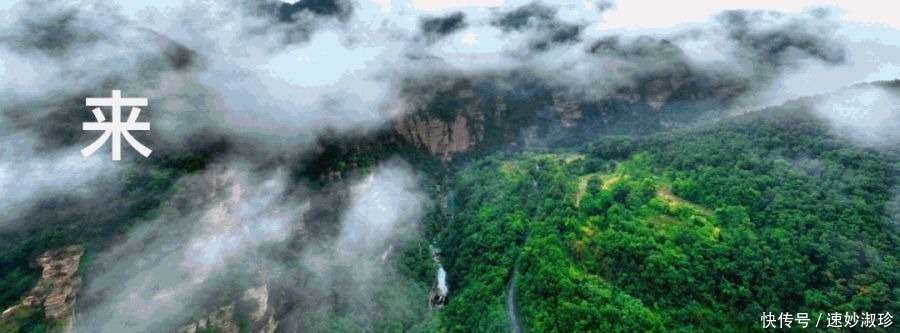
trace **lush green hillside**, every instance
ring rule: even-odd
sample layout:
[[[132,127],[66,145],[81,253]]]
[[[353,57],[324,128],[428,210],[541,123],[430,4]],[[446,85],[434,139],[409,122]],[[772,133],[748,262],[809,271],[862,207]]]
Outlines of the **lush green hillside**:
[[[280,293],[275,308],[297,308],[309,331],[352,332],[371,330],[382,332],[511,332],[511,314],[529,332],[747,331],[759,328],[761,312],[900,312],[900,282],[897,227],[888,208],[900,171],[896,148],[879,151],[861,148],[830,135],[827,126],[806,113],[800,103],[761,111],[710,126],[644,138],[611,137],[580,149],[498,154],[478,159],[451,176],[456,165],[440,165],[424,158],[415,162],[428,176],[427,187],[446,185],[429,193],[435,201],[425,222],[424,235],[402,246],[394,269],[400,277],[374,290],[377,312],[372,319],[342,302],[309,307]],[[10,306],[35,284],[40,273],[32,263],[38,253],[67,244],[85,244],[88,249],[83,270],[90,269],[91,253],[141,220],[153,217],[160,202],[179,189],[173,185],[178,176],[200,171],[216,157],[216,148],[178,158],[161,158],[150,168],[125,172],[120,206],[123,218],[100,219],[88,228],[75,228],[75,221],[0,245],[0,284],[0,305]],[[354,168],[362,171],[391,150],[359,149],[317,157],[309,170],[295,170],[300,177],[312,177],[335,169]],[[426,238],[434,237],[443,252],[442,263],[448,272],[449,302],[442,310],[427,310],[427,292],[436,272]],[[39,311],[23,312],[3,327],[8,331],[36,332],[51,328]],[[351,299],[335,289],[334,299]]]
[[[517,274],[515,302],[522,326],[533,332],[740,331],[759,329],[761,312],[900,312],[900,281],[898,255],[900,241],[888,207],[899,165],[875,151],[864,150],[830,136],[826,126],[803,111],[800,104],[759,112],[713,126],[638,140],[610,139],[576,152],[495,156],[476,163],[455,176],[460,206],[442,235],[452,295],[443,317],[443,325],[451,332],[487,332],[510,331],[507,303],[510,277]]]

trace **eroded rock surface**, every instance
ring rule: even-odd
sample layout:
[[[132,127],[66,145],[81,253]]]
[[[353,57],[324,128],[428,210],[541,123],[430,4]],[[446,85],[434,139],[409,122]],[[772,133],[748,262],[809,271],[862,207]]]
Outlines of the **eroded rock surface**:
[[[7,320],[14,316],[16,312],[26,307],[43,307],[46,318],[60,322],[69,330],[72,325],[75,300],[75,296],[82,280],[77,274],[81,258],[84,254],[84,248],[78,244],[48,251],[37,258],[36,263],[42,267],[42,275],[35,287],[24,296],[20,304],[7,308],[0,316],[3,320]]]
[[[251,332],[258,333],[271,333],[276,330],[278,323],[275,318],[275,313],[273,308],[269,306],[269,290],[265,271],[261,271],[261,284],[255,287],[247,289],[244,293],[241,302],[246,302],[253,305],[249,313],[235,313],[236,303],[232,303],[217,310],[181,328],[178,332],[189,333],[202,332],[211,328],[220,333],[236,333],[240,332],[241,326],[238,322],[238,317],[249,318],[247,329]]]

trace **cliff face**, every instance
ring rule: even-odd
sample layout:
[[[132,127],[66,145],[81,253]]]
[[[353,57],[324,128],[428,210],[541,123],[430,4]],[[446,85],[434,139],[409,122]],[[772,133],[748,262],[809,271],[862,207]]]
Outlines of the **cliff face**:
[[[408,116],[395,121],[394,130],[408,141],[432,155],[448,161],[453,155],[466,152],[483,139],[485,128],[484,100],[476,92],[468,82],[451,82],[441,81],[429,87],[417,87],[425,90],[408,91],[409,99],[408,106],[409,110],[405,110]]]
[[[451,160],[454,156],[472,151],[476,147],[490,142],[501,143],[516,143],[521,124],[509,122],[513,119],[506,113],[512,110],[507,105],[506,97],[498,95],[493,92],[492,84],[465,78],[460,79],[433,80],[423,84],[411,84],[403,92],[407,100],[406,109],[402,112],[404,116],[395,120],[393,130],[417,149],[445,161]],[[523,112],[518,115],[530,118],[529,112]]]
[[[227,307],[224,307],[215,312],[208,315],[189,325],[182,330],[182,332],[191,333],[202,332],[206,331],[210,328],[214,328],[215,332],[228,333],[239,333],[240,329],[234,317],[234,310],[232,305]]]
[[[16,313],[30,307],[43,307],[46,318],[61,323],[64,328],[70,329],[73,321],[73,309],[75,302],[75,295],[80,285],[81,279],[77,274],[81,258],[84,253],[84,248],[78,244],[64,248],[48,251],[37,258],[36,263],[42,267],[42,275],[36,286],[26,294],[21,303],[5,310],[0,317],[4,320],[12,320]]]
[[[634,81],[605,87],[604,93],[580,91],[549,83],[538,75],[526,73],[498,73],[466,76],[451,74],[409,79],[401,83],[400,92],[404,103],[390,127],[372,134],[351,138],[325,138],[320,141],[318,150],[306,158],[303,174],[323,182],[341,179],[343,170],[372,165],[372,161],[401,153],[413,152],[419,156],[428,156],[446,162],[480,153],[488,153],[501,148],[576,146],[610,135],[643,135],[683,127],[698,119],[714,117],[746,93],[749,89],[745,82],[725,80],[694,72],[686,68],[675,72],[655,72],[634,78]]]
[[[265,273],[263,273],[263,281],[261,285],[247,290],[244,295],[244,300],[254,305],[255,309],[250,315],[252,323],[253,332],[264,333],[271,333],[275,331],[278,325],[275,319],[275,312],[273,308],[269,306],[269,288],[268,284],[265,280]]]
[[[559,92],[555,92],[552,96],[552,108],[558,117],[563,128],[572,128],[578,125],[583,116],[583,112],[577,100]]]
[[[448,161],[453,155],[466,152],[478,142],[484,132],[474,132],[468,125],[473,122],[466,116],[459,114],[450,122],[427,115],[417,115],[395,122],[395,128],[398,133],[414,144],[427,150],[428,153]]]
[[[602,96],[589,96],[546,84],[536,77],[519,76],[452,77],[409,83],[402,93],[407,101],[401,117],[394,121],[392,130],[420,151],[447,161],[459,155],[483,148],[503,145],[522,146],[549,144],[558,139],[578,142],[604,135],[631,134],[644,134],[669,128],[671,124],[686,123],[708,111],[714,110],[730,102],[744,90],[740,85],[718,87],[712,90],[696,83],[697,79],[689,74],[642,78],[644,85],[614,87]]]
[[[204,332],[211,329],[221,333],[238,333],[242,330],[237,317],[243,317],[249,319],[248,328],[250,332],[259,333],[273,333],[276,329],[278,324],[275,318],[275,311],[268,305],[269,295],[269,291],[268,284],[265,280],[265,273],[261,271],[261,279],[262,283],[256,287],[247,289],[244,293],[242,299],[237,302],[251,306],[252,309],[243,310],[236,314],[235,311],[236,303],[229,304],[181,328],[178,332],[189,333]]]
[[[62,249],[46,253],[36,260],[42,267],[42,276],[33,297],[40,299],[41,295],[45,296],[43,300],[46,316],[52,319],[60,319],[71,315],[75,299],[75,294],[80,284],[81,278],[76,275],[81,257],[84,253],[84,249],[80,244]]]

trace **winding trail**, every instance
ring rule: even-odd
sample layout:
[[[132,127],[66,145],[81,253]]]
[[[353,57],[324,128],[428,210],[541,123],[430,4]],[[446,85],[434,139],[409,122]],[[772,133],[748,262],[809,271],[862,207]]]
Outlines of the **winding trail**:
[[[524,330],[519,319],[518,313],[516,291],[516,287],[518,272],[518,265],[517,261],[514,265],[512,274],[508,285],[507,312],[510,323],[511,329],[513,333],[523,333]],[[536,221],[540,213],[541,199],[541,194],[539,185],[534,176],[532,176],[532,183],[537,199],[535,211],[532,217],[532,221]],[[531,234],[531,229],[530,229],[524,241],[526,244]],[[540,172],[540,168],[536,164],[535,168],[536,172]]]

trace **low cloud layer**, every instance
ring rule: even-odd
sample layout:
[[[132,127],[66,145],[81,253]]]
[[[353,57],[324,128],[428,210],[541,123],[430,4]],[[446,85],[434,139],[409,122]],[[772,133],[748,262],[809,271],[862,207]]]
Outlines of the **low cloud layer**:
[[[363,306],[371,306],[373,293],[385,280],[385,274],[392,272],[384,257],[394,246],[417,235],[419,221],[424,211],[425,195],[419,190],[416,175],[402,162],[394,161],[383,164],[348,188],[349,203],[340,216],[338,235],[330,241],[313,241],[296,262],[267,259],[263,247],[286,247],[291,240],[306,234],[304,217],[309,212],[311,196],[324,195],[299,191],[286,192],[285,185],[290,183],[280,171],[260,175],[241,164],[214,165],[205,174],[183,179],[177,186],[185,190],[168,202],[161,217],[141,225],[128,233],[124,241],[115,245],[97,258],[80,293],[77,326],[80,331],[105,332],[136,331],[171,331],[197,315],[216,309],[222,304],[205,302],[229,276],[248,280],[273,279],[274,283],[293,285],[300,281],[289,280],[300,270],[314,273],[303,285],[301,294],[329,293],[337,281],[348,279],[353,282],[352,289],[344,291]],[[251,267],[251,272],[235,272],[229,266]],[[271,277],[261,276],[253,271],[272,271]],[[301,324],[290,319],[284,319],[287,326]]]
[[[827,120],[838,135],[847,137],[863,146],[883,146],[900,144],[900,97],[895,90],[889,90],[879,87],[857,87],[848,89],[820,98],[812,109],[819,116]]]
[[[83,332],[171,331],[194,315],[202,315],[205,308],[217,308],[201,303],[206,297],[217,278],[223,277],[229,264],[252,257],[260,246],[283,241],[301,225],[300,216],[309,207],[298,199],[285,196],[285,175],[278,172],[260,177],[250,172],[246,165],[230,164],[212,167],[204,174],[184,179],[177,185],[185,190],[163,206],[165,210],[161,217],[143,224],[128,233],[124,241],[114,246],[98,257],[80,294],[77,327]]]
[[[348,203],[340,214],[337,235],[333,238],[323,236],[311,241],[299,258],[299,267],[292,269],[290,264],[275,264],[274,272],[282,272],[275,279],[287,284],[293,293],[286,299],[296,299],[300,305],[296,308],[289,309],[281,324],[284,331],[316,331],[331,311],[341,308],[344,313],[352,313],[356,323],[366,324],[374,321],[376,291],[393,280],[400,280],[391,263],[395,251],[404,241],[416,238],[419,234],[420,220],[424,214],[426,197],[419,187],[419,179],[406,163],[396,160],[391,160],[378,166],[368,175],[348,185]]]
[[[394,162],[379,167],[364,179],[350,187],[350,201],[341,218],[339,235],[332,244],[328,244],[324,249],[312,249],[304,260],[306,265],[314,267],[313,271],[328,271],[326,267],[333,264],[351,266],[359,270],[355,276],[362,280],[372,279],[378,273],[381,255],[388,250],[389,245],[412,238],[418,233],[418,222],[424,212],[425,195],[418,189],[418,182],[408,166]]]
[[[45,197],[65,195],[72,196],[90,196],[98,189],[109,188],[110,183],[102,187],[94,184],[99,178],[108,177],[113,169],[110,160],[97,156],[86,158],[76,151],[43,152],[35,147],[34,138],[24,133],[10,131],[0,138],[0,207],[4,207],[4,212],[0,218],[0,231],[7,231],[25,226],[29,223],[28,218],[21,215],[27,210],[29,204]]]
[[[657,105],[673,99],[691,100],[696,90],[732,107],[749,108],[798,96],[781,87],[806,66],[844,67],[861,65],[859,57],[849,53],[835,13],[822,9],[792,14],[758,11],[729,11],[716,15],[710,22],[648,33],[604,31],[597,25],[611,9],[608,3],[590,3],[592,10],[582,11],[583,3],[508,2],[493,8],[465,7],[422,14],[411,11],[420,4],[399,2],[387,4],[339,1],[302,1],[291,4],[275,1],[232,1],[211,4],[195,2],[128,3],[114,6],[96,2],[60,2],[47,5],[26,1],[5,7],[5,15],[19,18],[4,22],[0,44],[4,75],[19,78],[0,95],[7,107],[2,116],[12,120],[10,131],[43,131],[38,124],[66,119],[88,120],[89,113],[74,103],[63,109],[42,107],[47,94],[76,101],[86,96],[107,94],[110,89],[121,89],[129,96],[148,96],[152,105],[142,114],[154,124],[147,139],[162,149],[188,146],[196,133],[210,133],[231,138],[250,150],[277,153],[310,149],[320,135],[360,135],[388,126],[391,120],[407,111],[408,98],[397,89],[406,78],[450,73],[466,76],[521,72],[535,73],[538,79],[588,100],[637,96]],[[62,143],[68,148],[87,141],[76,120],[60,129],[76,138]],[[505,82],[512,90],[528,82]],[[47,133],[25,133],[45,140]],[[129,22],[111,27],[110,21]],[[824,93],[806,88],[803,93]]]

